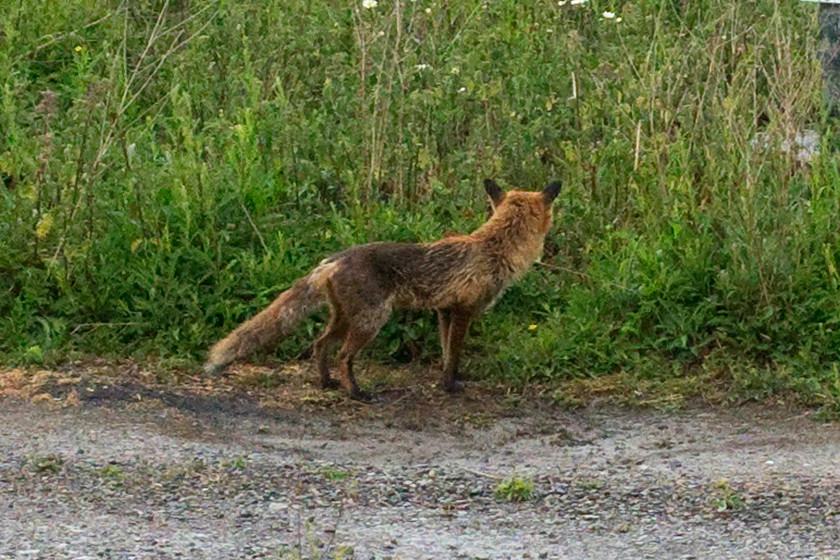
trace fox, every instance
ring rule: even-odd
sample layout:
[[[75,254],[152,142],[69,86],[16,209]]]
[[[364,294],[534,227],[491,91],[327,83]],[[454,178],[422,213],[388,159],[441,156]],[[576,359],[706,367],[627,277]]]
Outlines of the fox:
[[[329,309],[328,324],[311,349],[320,377],[320,388],[342,388],[352,399],[369,400],[371,396],[360,390],[353,372],[354,359],[360,350],[370,343],[385,324],[394,307],[437,311],[439,337],[443,356],[442,388],[451,393],[462,389],[459,368],[462,347],[471,321],[494,304],[510,284],[519,279],[543,254],[544,241],[552,224],[552,206],[561,189],[560,181],[551,182],[541,191],[503,190],[493,179],[484,179],[484,186],[492,211],[487,221],[469,235],[450,235],[431,243],[376,242],[354,246],[324,259],[307,275],[296,281],[266,308],[239,326],[211,348],[204,369],[207,374],[218,375],[234,362],[289,335],[294,327],[310,314],[326,305]],[[329,358],[332,348],[343,341],[337,356],[339,383],[332,378]]]

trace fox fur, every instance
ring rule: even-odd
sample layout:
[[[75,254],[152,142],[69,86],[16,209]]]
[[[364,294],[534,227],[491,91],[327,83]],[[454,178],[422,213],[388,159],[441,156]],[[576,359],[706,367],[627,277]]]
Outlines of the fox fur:
[[[314,344],[313,351],[323,389],[333,386],[328,359],[330,351],[337,343],[344,341],[337,358],[340,384],[353,398],[363,398],[354,376],[352,366],[355,355],[373,339],[388,319],[393,307],[436,310],[443,357],[443,387],[450,392],[460,389],[457,379],[461,349],[470,321],[494,302],[511,283],[521,277],[542,254],[544,241],[552,221],[552,204],[560,190],[560,182],[551,183],[542,191],[503,191],[494,181],[486,179],[485,187],[493,212],[489,220],[470,235],[453,235],[432,243],[399,243],[379,242],[355,246],[325,259],[308,275],[298,280],[263,311],[241,325],[211,348],[205,368],[206,372],[215,374],[258,349],[289,335],[298,322],[325,304],[329,306],[330,315],[327,327]]]

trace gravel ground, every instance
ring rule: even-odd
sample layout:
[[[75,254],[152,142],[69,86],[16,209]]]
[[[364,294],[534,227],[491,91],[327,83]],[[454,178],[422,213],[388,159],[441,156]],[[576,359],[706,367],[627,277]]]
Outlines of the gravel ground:
[[[267,410],[240,399],[224,406],[211,399],[154,399],[103,393],[66,408],[9,399],[0,400],[0,559],[158,559],[309,558],[494,559],[498,558],[663,559],[840,558],[840,428],[811,421],[807,414],[749,406],[730,412],[699,409],[676,413],[598,409],[573,411],[521,404],[504,414],[472,412],[452,416],[460,398],[436,415],[415,396],[359,409],[291,407]],[[533,496],[523,501],[507,501],[493,492],[502,478],[514,475],[533,484]]]

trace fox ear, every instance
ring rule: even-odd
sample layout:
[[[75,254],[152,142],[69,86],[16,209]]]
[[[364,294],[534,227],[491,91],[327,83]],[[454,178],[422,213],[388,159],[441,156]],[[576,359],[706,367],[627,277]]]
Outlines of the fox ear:
[[[554,181],[549,184],[544,188],[542,192],[543,200],[546,206],[550,206],[558,195],[561,189],[561,185],[560,181]]]
[[[484,179],[484,185],[486,193],[490,199],[492,204],[494,208],[499,205],[505,196],[505,192],[491,179]]]

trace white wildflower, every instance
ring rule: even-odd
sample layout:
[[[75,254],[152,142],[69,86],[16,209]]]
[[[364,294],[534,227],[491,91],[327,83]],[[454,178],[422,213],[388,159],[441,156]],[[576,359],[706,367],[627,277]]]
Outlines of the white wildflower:
[[[463,93],[466,92],[466,87],[462,87],[456,91],[459,93]]]
[[[363,0],[362,3],[363,8],[367,9],[371,9],[376,7],[378,4],[377,0]]]
[[[584,4],[588,2],[588,0],[571,0],[570,3],[572,5],[579,5]],[[559,0],[558,3],[559,6],[563,6],[570,2],[568,1],[570,0]]]
[[[431,68],[430,65],[423,63],[422,63],[414,66],[414,69],[420,71],[425,70]]]
[[[601,15],[606,19],[614,19],[616,16],[617,15],[613,12],[606,11]]]
[[[425,13],[430,14],[432,12],[431,8],[426,8],[425,11]]]

